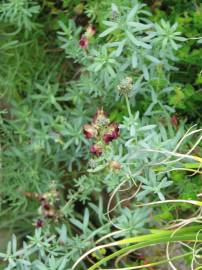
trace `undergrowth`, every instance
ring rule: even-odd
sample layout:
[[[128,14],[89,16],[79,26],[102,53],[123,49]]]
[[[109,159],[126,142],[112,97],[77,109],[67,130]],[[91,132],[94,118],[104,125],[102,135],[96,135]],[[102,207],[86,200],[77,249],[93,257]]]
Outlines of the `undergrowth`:
[[[1,151],[0,168],[1,172],[0,199],[0,238],[8,230],[12,236],[6,247],[2,244],[0,256],[0,269],[47,270],[90,269],[159,269],[159,265],[179,269],[178,262],[182,261],[190,269],[201,269],[201,182],[201,138],[201,47],[202,39],[200,30],[202,6],[198,1],[178,3],[166,1],[140,1],[134,0],[94,1],[50,1],[7,0],[0,4],[0,52],[1,56],[0,95]],[[151,262],[144,251],[151,246],[154,253]],[[172,254],[172,248],[177,243],[180,254]],[[159,244],[161,248],[160,257],[154,254]]]

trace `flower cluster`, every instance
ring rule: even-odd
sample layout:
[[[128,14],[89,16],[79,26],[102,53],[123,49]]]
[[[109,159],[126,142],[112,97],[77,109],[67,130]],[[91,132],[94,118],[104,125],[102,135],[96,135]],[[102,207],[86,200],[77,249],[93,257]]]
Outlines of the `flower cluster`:
[[[127,77],[122,80],[121,81],[117,87],[117,89],[120,95],[126,95],[131,91],[133,86],[133,82],[131,77]]]
[[[118,138],[119,134],[119,128],[117,124],[115,123],[110,123],[110,121],[103,109],[99,109],[101,110],[98,110],[93,118],[92,122],[93,123],[84,125],[83,130],[84,134],[87,139],[95,138],[96,139],[96,143],[92,145],[91,144],[90,151],[91,153],[96,155],[99,156],[101,155],[103,151],[104,145],[108,144],[112,141]]]
[[[85,49],[87,48],[89,43],[89,39],[94,35],[96,31],[94,27],[91,25],[90,24],[87,28],[85,33],[83,34],[82,35],[80,39],[79,44],[81,48]]]
[[[57,222],[59,218],[59,213],[57,205],[59,201],[59,196],[58,192],[55,187],[54,183],[53,183],[49,192],[44,193],[40,195],[38,193],[37,197],[35,196],[40,202],[40,206],[38,211],[41,217],[36,221],[35,226],[39,228],[39,227],[43,227],[45,223],[45,219],[49,219],[53,221]]]

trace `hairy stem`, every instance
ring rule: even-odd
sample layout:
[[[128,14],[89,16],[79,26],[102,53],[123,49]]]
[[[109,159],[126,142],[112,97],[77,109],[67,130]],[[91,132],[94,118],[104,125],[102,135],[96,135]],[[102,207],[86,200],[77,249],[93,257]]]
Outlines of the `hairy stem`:
[[[129,116],[130,117],[132,117],[132,114],[129,101],[127,94],[126,93],[125,97],[127,108]]]

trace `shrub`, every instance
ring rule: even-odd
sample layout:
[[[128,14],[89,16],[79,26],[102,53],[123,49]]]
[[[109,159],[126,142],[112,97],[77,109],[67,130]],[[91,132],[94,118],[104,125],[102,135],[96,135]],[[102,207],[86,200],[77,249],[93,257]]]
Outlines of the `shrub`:
[[[185,33],[181,34],[182,28],[177,22],[171,23],[161,11],[154,16],[142,1],[116,1],[112,4],[107,1],[88,1],[84,3],[77,1],[59,1],[54,4],[50,1],[41,2],[8,0],[2,3],[0,14],[2,39],[0,43],[2,54],[2,72],[0,83],[2,90],[1,112],[0,117],[1,124],[2,176],[0,190],[2,212],[0,226],[4,228],[8,225],[15,233],[8,245],[7,250],[0,253],[3,262],[2,269],[72,269],[76,266],[80,269],[94,269],[103,263],[106,268],[111,266],[110,260],[123,254],[129,255],[120,263],[121,257],[114,261],[116,267],[134,267],[132,252],[138,267],[142,264],[133,251],[152,244],[167,243],[167,258],[161,260],[172,265],[168,250],[170,242],[176,241],[185,242],[182,250],[193,249],[173,259],[186,257],[188,264],[195,266],[199,250],[197,245],[201,240],[199,227],[181,228],[194,222],[199,223],[202,215],[192,206],[202,206],[198,198],[201,169],[201,129],[190,124],[192,120],[186,110],[196,102],[196,109],[193,113],[195,118],[198,112],[198,98],[191,100],[195,92],[191,82],[185,83],[186,76],[178,77],[185,49],[192,41]],[[171,225],[179,215],[195,216],[175,224],[179,230],[160,229],[157,233],[153,228],[161,228],[166,224]],[[187,119],[179,116],[182,112],[186,114]],[[190,241],[195,241],[193,245],[188,246]],[[177,203],[183,203],[180,209]],[[155,262],[150,266],[161,264]],[[96,247],[100,242],[104,244]]]

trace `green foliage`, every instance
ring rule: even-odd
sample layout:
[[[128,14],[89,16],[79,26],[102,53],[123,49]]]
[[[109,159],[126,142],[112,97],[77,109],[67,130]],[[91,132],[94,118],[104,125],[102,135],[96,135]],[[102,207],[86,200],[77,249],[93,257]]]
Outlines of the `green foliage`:
[[[178,62],[179,70],[171,76],[180,83],[179,88],[181,88],[184,94],[182,98],[182,94],[177,106],[177,96],[173,104],[181,113],[186,113],[188,110],[190,113],[192,118],[196,118],[201,116],[201,107],[200,105],[202,100],[201,93],[201,85],[200,81],[201,73],[202,64],[201,57],[201,26],[202,4],[198,1],[192,1],[194,2],[187,1],[173,2],[171,5],[170,1],[162,1],[163,10],[170,11],[168,12],[162,11],[160,8],[155,11],[157,19],[164,17],[165,18],[170,18],[174,21],[178,23],[178,28],[181,33],[188,39],[183,44],[183,45],[178,52],[178,56],[181,60]]]
[[[3,2],[0,9],[0,20],[13,26],[19,31],[23,29],[24,30],[30,32],[28,31],[35,30],[33,29],[37,27],[36,26],[34,22],[34,18],[35,14],[38,14],[40,10],[40,6],[35,3],[36,2],[32,1],[31,0],[29,4],[26,0],[11,0],[9,1],[3,1]]]
[[[104,1],[90,0],[86,1],[52,0],[37,1],[19,0],[4,0],[0,7],[0,54],[1,58],[0,75],[0,134],[1,138],[0,177],[0,230],[9,228],[14,234],[5,251],[0,252],[0,269],[45,270],[53,270],[73,269],[73,265],[87,250],[92,249],[92,254],[78,265],[78,269],[93,269],[102,263],[106,267],[118,266],[117,261],[108,262],[110,259],[136,248],[164,242],[201,240],[200,229],[195,227],[182,229],[172,238],[172,231],[162,230],[146,235],[151,230],[185,216],[185,225],[191,222],[201,222],[200,210],[196,214],[193,205],[201,206],[201,202],[196,199],[200,197],[201,155],[201,129],[192,126],[201,119],[201,46],[200,36],[202,4],[191,4],[187,1],[180,3],[159,0],[159,9],[155,8],[156,0],[146,5],[147,1],[127,0]],[[133,266],[130,255],[120,263],[122,267]],[[136,266],[141,265],[140,259],[134,257]],[[184,202],[179,209],[174,202]],[[93,249],[98,243],[104,244],[99,248]],[[102,121],[96,121],[101,114]],[[190,258],[190,252],[183,256]],[[93,152],[92,147],[100,149]],[[123,243],[128,245],[122,249]],[[129,245],[137,243],[134,247]]]

